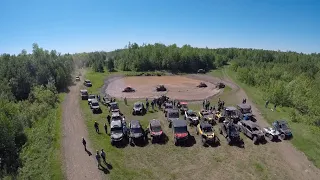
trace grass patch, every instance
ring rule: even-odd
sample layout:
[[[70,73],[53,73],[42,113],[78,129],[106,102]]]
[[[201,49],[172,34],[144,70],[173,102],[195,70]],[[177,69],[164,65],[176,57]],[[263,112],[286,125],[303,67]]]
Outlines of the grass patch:
[[[26,130],[26,135],[28,140],[21,153],[20,156],[22,160],[23,166],[19,171],[18,179],[46,179],[59,180],[64,179],[62,168],[61,145],[61,134],[62,108],[62,104],[60,103],[57,108],[50,110],[47,117],[40,119],[34,124],[32,128]],[[59,98],[60,102],[62,102],[65,96],[65,94],[59,94]]]
[[[287,120],[292,130],[294,138],[291,141],[294,146],[305,154],[311,162],[312,161],[319,169],[320,167],[320,140],[314,137],[320,137],[320,128],[314,126],[306,125],[305,124],[292,122],[290,118],[289,113],[292,109],[287,107],[282,107],[278,106],[276,111],[271,111],[270,108],[274,106],[270,103],[268,108],[265,108],[265,100],[262,92],[257,88],[249,86],[241,82],[237,78],[237,74],[233,71],[227,67],[223,69],[223,72],[242,88],[243,88],[251,100],[256,106],[260,111],[262,115],[267,121],[270,125],[271,123],[278,119],[283,119]]]

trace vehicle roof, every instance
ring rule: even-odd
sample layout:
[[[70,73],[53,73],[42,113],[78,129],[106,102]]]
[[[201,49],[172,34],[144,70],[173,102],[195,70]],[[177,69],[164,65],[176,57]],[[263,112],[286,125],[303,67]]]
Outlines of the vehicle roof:
[[[120,112],[118,111],[114,111],[116,112],[112,112],[111,116],[114,117],[120,116]]]
[[[224,108],[227,110],[233,111],[238,109],[234,108],[236,107],[231,106]]]
[[[120,120],[113,120],[112,122],[111,120],[110,127],[115,127],[116,126],[121,127],[122,125],[122,121]]]
[[[251,105],[247,104],[238,104],[237,106],[243,109],[247,109],[251,108]]]
[[[116,102],[115,102],[108,103],[111,105],[115,105],[119,103]]]
[[[188,110],[187,112],[188,114],[191,113],[196,113],[192,110]]]
[[[154,120],[150,120],[150,126],[155,127],[160,127],[161,125],[160,121],[156,119],[152,119]]]
[[[277,121],[281,124],[287,124],[287,121],[285,120],[275,120]]]
[[[133,128],[140,128],[141,126],[139,121],[137,120],[131,120],[130,123],[130,127]]]
[[[80,90],[80,92],[87,92],[89,91],[85,89],[81,89],[83,90]]]
[[[177,109],[170,109],[166,112],[171,113],[175,113],[180,111]]]
[[[88,79],[84,80],[87,81],[91,81]]]
[[[180,102],[180,104],[189,104],[186,102]]]
[[[245,124],[251,127],[255,127],[260,128],[260,127],[257,123],[250,121],[244,120],[240,121],[244,124]]]
[[[98,100],[97,99],[93,99],[92,101],[91,99],[91,103],[98,103]]]
[[[135,102],[134,105],[143,104],[142,102]]]
[[[187,125],[186,121],[184,120],[173,120],[172,122],[172,126],[175,127],[186,127]]]
[[[208,127],[212,128],[212,125],[205,121],[202,121],[200,124],[201,127],[204,128]]]

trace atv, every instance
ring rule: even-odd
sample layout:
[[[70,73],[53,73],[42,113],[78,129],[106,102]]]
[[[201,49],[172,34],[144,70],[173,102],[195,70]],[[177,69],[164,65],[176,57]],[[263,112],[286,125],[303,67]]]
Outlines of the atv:
[[[156,91],[167,91],[166,87],[163,85],[159,85],[156,87]]]
[[[135,92],[135,88],[134,90],[133,88],[129,86],[125,88],[124,88],[122,92]]]
[[[243,140],[240,138],[239,127],[231,121],[228,121],[224,120],[219,129],[221,135],[222,135],[226,138],[229,145],[236,144],[243,145]]]
[[[196,86],[199,88],[206,88],[207,86],[208,85],[203,82],[200,82],[200,84]]]

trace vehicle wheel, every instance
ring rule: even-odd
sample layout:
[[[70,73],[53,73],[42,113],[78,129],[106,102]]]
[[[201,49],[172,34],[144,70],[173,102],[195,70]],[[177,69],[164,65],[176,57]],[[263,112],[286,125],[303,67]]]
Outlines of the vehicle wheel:
[[[176,139],[174,141],[175,146],[178,146],[178,143]]]
[[[199,135],[199,133],[197,129],[196,130],[196,134]]]
[[[134,145],[133,142],[132,138],[129,138],[129,143],[132,147]]]
[[[201,140],[204,147],[206,144],[206,139],[202,137],[201,136]]]
[[[275,138],[271,135],[266,135],[266,136],[269,141],[273,141],[274,139]]]
[[[223,129],[219,128],[219,131],[221,135],[223,134],[222,130]]]
[[[285,140],[285,135],[283,134],[280,135],[281,140]]]
[[[140,114],[142,115],[143,114],[143,110],[140,110]]]
[[[257,136],[254,136],[253,138],[253,142],[254,144],[258,144],[258,140]]]
[[[170,129],[172,127],[172,123],[170,121],[169,126]]]
[[[114,146],[114,142],[112,141],[111,140],[111,145]]]
[[[132,115],[135,115],[135,112],[133,110]]]
[[[186,117],[184,117],[184,120],[186,120]]]

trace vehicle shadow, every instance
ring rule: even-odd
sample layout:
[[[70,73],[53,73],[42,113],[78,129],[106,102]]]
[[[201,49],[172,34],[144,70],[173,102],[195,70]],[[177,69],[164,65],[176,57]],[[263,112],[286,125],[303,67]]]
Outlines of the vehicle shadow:
[[[164,133],[163,134],[163,135],[161,139],[157,140],[152,138],[153,137],[148,138],[151,142],[151,144],[156,144],[163,145],[167,144],[169,140],[168,136]]]
[[[128,146],[129,142],[127,138],[126,137],[123,141],[115,143],[114,145],[115,147],[120,149],[124,148]]]
[[[188,139],[185,143],[181,143],[180,146],[185,147],[192,147],[195,143],[196,145],[196,140],[194,136],[190,135]]]

